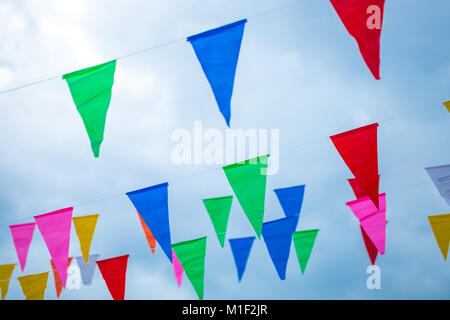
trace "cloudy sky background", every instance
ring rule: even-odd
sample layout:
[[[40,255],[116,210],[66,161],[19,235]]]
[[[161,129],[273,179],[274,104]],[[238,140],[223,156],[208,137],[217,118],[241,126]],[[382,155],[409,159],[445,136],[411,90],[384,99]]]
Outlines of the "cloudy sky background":
[[[427,219],[428,215],[448,213],[449,209],[422,168],[450,163],[448,120],[450,116],[441,103],[450,98],[450,44],[448,40],[450,2],[443,0],[428,2],[400,0],[386,2],[382,41],[381,81],[374,80],[364,63],[354,41],[348,34],[328,1],[304,0],[293,6],[251,20],[246,24],[234,89],[231,124],[233,128],[280,129],[280,149],[298,146],[280,153],[280,169],[277,175],[268,176],[265,222],[284,216],[272,189],[306,183],[306,192],[298,230],[320,228],[319,234],[306,272],[302,277],[295,252],[292,247],[285,281],[280,281],[262,240],[255,241],[242,282],[238,283],[230,246],[221,249],[201,199],[233,194],[220,165],[175,165],[170,161],[172,131],[181,128],[192,130],[194,121],[202,120],[204,128],[227,129],[207,82],[190,44],[183,41],[118,61],[113,91],[100,158],[93,157],[85,130],[65,82],[60,79],[0,95],[0,182],[0,264],[17,262],[8,224],[32,222],[32,216],[75,205],[74,215],[101,214],[90,252],[108,258],[130,253],[125,294],[127,299],[197,299],[196,294],[186,277],[178,290],[171,266],[158,246],[155,255],[151,254],[134,208],[124,192],[168,181],[172,243],[208,236],[205,278],[205,299],[449,299],[450,270],[438,248]],[[110,60],[144,48],[184,37],[291,3],[285,0],[121,1],[16,1],[0,1],[0,90],[59,75]],[[386,254],[376,260],[382,271],[381,290],[368,290],[366,269],[369,264],[357,220],[344,203],[355,198],[346,180],[352,176],[327,136],[379,121],[379,146],[380,191],[387,193],[388,218]],[[37,228],[29,252],[25,275],[51,270],[49,253]],[[105,284],[97,269],[92,285],[63,292],[61,299],[111,299]],[[231,211],[227,238],[250,236],[254,232],[235,198]],[[17,278],[23,275],[17,265],[10,286],[8,299],[24,299]],[[78,240],[72,227],[70,256],[81,255]],[[51,273],[45,298],[56,299]]]

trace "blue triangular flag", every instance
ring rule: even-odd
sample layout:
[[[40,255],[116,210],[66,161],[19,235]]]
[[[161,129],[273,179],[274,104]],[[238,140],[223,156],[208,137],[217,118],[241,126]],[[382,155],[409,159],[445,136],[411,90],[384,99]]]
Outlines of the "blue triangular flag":
[[[77,263],[81,273],[82,281],[83,285],[90,285],[92,282],[93,277],[95,270],[97,266],[96,262],[99,258],[99,254],[95,254],[93,255],[89,255],[88,263],[85,263],[84,258],[80,256],[76,257]]]
[[[231,109],[230,105],[234,85],[235,73],[241,45],[244,29],[244,25],[248,20],[244,19],[239,21],[186,38],[191,43],[204,72],[209,82],[220,110],[225,119],[228,126],[230,126]]]
[[[168,206],[168,182],[127,193],[127,195],[137,210],[170,261],[172,262],[172,252]]]
[[[285,280],[286,271],[288,258],[289,258],[292,236],[295,230],[297,221],[297,217],[287,217],[284,218],[264,223],[262,229],[262,235],[266,244],[269,254],[281,280]]]
[[[274,191],[281,205],[283,210],[286,217],[297,216],[297,222],[299,217],[302,206],[304,195],[305,185],[295,186],[291,187],[276,189]]]
[[[239,282],[240,282],[245,271],[250,252],[254,241],[256,237],[252,236],[253,237],[249,237],[229,239],[229,241],[233,256],[237,270],[238,274],[238,278]]]

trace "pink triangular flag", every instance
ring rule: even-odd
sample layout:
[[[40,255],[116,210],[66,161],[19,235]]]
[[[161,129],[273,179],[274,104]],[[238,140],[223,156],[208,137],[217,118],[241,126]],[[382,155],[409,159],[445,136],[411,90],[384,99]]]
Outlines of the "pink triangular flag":
[[[73,207],[70,207],[34,217],[41,233],[47,246],[56,269],[59,274],[63,288],[65,288],[67,277],[68,257],[70,238],[70,232],[72,217]]]
[[[352,201],[346,203],[350,208],[359,220],[362,227],[381,255],[385,254],[385,239],[386,217],[386,200],[385,193],[379,195],[379,211],[368,196]]]
[[[35,223],[34,222],[30,223],[17,225],[13,225],[9,226],[17,254],[21,268],[23,273],[25,267],[29,248],[33,235],[35,227]]]
[[[184,272],[181,264],[176,256],[174,251],[172,249],[172,259],[173,267],[174,271],[178,286],[179,288],[181,285],[183,276],[183,272]]]

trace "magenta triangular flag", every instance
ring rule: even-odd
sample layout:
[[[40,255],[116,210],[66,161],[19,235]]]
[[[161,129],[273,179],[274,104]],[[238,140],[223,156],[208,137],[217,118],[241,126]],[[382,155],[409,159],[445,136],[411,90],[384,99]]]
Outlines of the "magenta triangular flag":
[[[69,245],[70,241],[70,232],[72,217],[73,207],[63,209],[37,216],[34,216],[36,222],[46,244],[56,269],[59,274],[63,288],[65,287],[67,277]]]
[[[22,272],[23,272],[25,267],[29,248],[33,235],[35,227],[35,222],[31,223],[17,225],[13,225],[9,226],[12,236],[15,247]]]
[[[181,264],[176,255],[173,249],[172,250],[172,262],[175,275],[177,282],[178,287],[180,287],[182,282],[183,274],[184,271]]]
[[[381,255],[385,254],[385,239],[386,217],[386,200],[385,193],[379,195],[379,211],[368,196],[352,201],[346,203],[350,208],[359,220],[362,227]]]

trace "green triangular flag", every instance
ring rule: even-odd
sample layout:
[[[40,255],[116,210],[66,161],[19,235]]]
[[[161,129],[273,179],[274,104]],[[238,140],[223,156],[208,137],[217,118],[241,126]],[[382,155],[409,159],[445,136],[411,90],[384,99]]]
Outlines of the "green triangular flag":
[[[91,146],[95,157],[99,156],[100,146],[103,140],[106,116],[109,105],[110,104],[116,61],[114,60],[109,62],[92,67],[66,74],[63,77],[67,82],[77,109],[81,116],[91,142]]]
[[[204,282],[205,259],[206,247],[206,241],[207,237],[197,239],[178,243],[171,245],[186,274],[191,283],[195,290],[200,300],[203,300]]]
[[[260,239],[264,215],[264,211],[267,171],[268,159],[269,155],[266,155],[223,167],[224,171],[231,186],[241,206],[250,222],[258,237]]]
[[[222,248],[224,247],[224,243],[226,234],[227,226],[233,198],[232,196],[228,196],[224,197],[207,199],[204,199],[203,202],[210,217],[212,222],[219,241]]]
[[[319,231],[319,229],[313,229],[315,230],[298,231],[293,234],[293,239],[294,245],[297,255],[298,260],[300,265],[302,274],[304,274],[305,270],[311,254],[314,244],[316,238]]]

